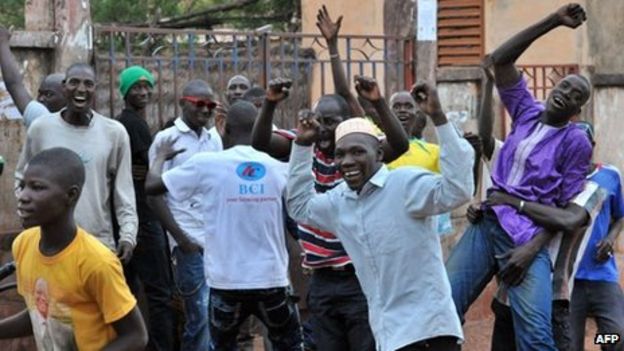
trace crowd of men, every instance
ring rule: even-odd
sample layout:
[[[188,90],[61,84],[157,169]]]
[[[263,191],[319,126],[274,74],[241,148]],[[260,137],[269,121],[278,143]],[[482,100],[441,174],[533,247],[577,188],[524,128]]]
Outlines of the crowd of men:
[[[94,69],[80,62],[44,79],[35,99],[26,89],[9,46],[10,32],[0,27],[0,66],[4,82],[23,118],[28,135],[16,171],[17,210],[25,229],[13,243],[18,289],[28,307],[20,313],[0,321],[0,339],[33,335],[39,350],[237,350],[241,331],[249,332],[251,320],[260,321],[272,350],[363,351],[461,350],[464,314],[493,277],[498,280],[498,291],[492,305],[496,317],[491,350],[583,350],[586,317],[596,318],[599,333],[624,336],[624,299],[613,255],[616,239],[624,223],[624,207],[619,170],[592,159],[595,142],[592,124],[576,121],[591,92],[591,82],[576,73],[560,79],[544,103],[535,100],[515,62],[534,41],[559,26],[577,28],[587,19],[583,7],[570,3],[509,39],[484,59],[478,135],[463,134],[447,119],[434,85],[419,82],[409,91],[397,91],[387,103],[374,78],[354,77],[357,97],[350,91],[337,46],[342,16],[333,22],[324,6],[317,14],[317,26],[327,42],[336,93],[322,96],[310,110],[300,110],[295,130],[279,129],[273,122],[274,111],[288,96],[291,81],[275,78],[264,91],[239,74],[229,80],[223,103],[205,80],[187,81],[178,102],[182,112],[153,137],[146,120],[155,78],[145,67],[129,66],[119,74],[119,91],[125,103],[122,113],[111,119],[91,109],[97,85]],[[297,239],[304,253],[303,266],[309,274],[308,319],[301,320],[288,269],[287,233]],[[466,214],[471,223],[445,262],[439,236],[448,230],[450,212],[475,198]],[[493,136],[492,92],[494,85],[513,122],[504,143]],[[430,119],[439,144],[427,143],[422,134]],[[173,295],[182,297],[183,313],[173,312]],[[624,341],[603,346],[603,350],[624,350]],[[137,296],[145,300],[146,311],[139,313]],[[179,319],[183,320],[182,332],[175,330]]]

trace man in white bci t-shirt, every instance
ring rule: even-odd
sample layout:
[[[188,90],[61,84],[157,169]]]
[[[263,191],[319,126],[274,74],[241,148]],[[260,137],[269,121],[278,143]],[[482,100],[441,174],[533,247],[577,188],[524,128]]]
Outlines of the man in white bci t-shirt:
[[[146,180],[146,191],[154,195],[167,192],[170,197],[182,199],[194,196],[200,196],[206,236],[204,251],[205,272],[210,291],[209,313],[211,342],[210,350],[227,350],[235,348],[239,325],[252,314],[260,319],[268,329],[269,337],[275,350],[302,350],[302,335],[296,308],[288,293],[288,255],[286,249],[282,200],[287,181],[288,165],[250,147],[251,133],[257,112],[253,104],[246,101],[238,101],[229,108],[224,129],[223,142],[225,151],[213,153],[198,153],[181,165],[162,174],[162,165],[168,157],[175,155],[173,139],[161,144]]]

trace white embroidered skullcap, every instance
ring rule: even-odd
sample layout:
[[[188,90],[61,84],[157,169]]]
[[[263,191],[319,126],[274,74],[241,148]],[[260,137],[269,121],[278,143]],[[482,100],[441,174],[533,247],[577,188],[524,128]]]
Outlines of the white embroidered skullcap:
[[[335,139],[336,143],[343,137],[349,134],[356,133],[360,133],[367,134],[375,138],[378,138],[378,131],[372,122],[365,118],[359,117],[353,117],[342,122],[338,125],[335,131]]]

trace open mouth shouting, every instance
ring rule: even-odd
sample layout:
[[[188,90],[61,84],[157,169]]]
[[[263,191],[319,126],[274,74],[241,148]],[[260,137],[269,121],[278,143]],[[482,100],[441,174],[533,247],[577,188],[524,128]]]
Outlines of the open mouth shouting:
[[[552,100],[552,106],[559,110],[566,110],[568,106],[567,107],[567,103],[565,99],[558,95],[553,95]]]
[[[79,108],[83,108],[88,107],[88,101],[87,96],[74,96],[72,100],[75,107]]]

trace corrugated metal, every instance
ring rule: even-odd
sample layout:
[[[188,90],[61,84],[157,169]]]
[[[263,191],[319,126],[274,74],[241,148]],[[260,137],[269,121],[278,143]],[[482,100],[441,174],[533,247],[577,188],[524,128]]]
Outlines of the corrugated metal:
[[[483,0],[438,0],[438,66],[456,66],[479,65],[483,53],[483,42],[484,38],[483,27]]]

